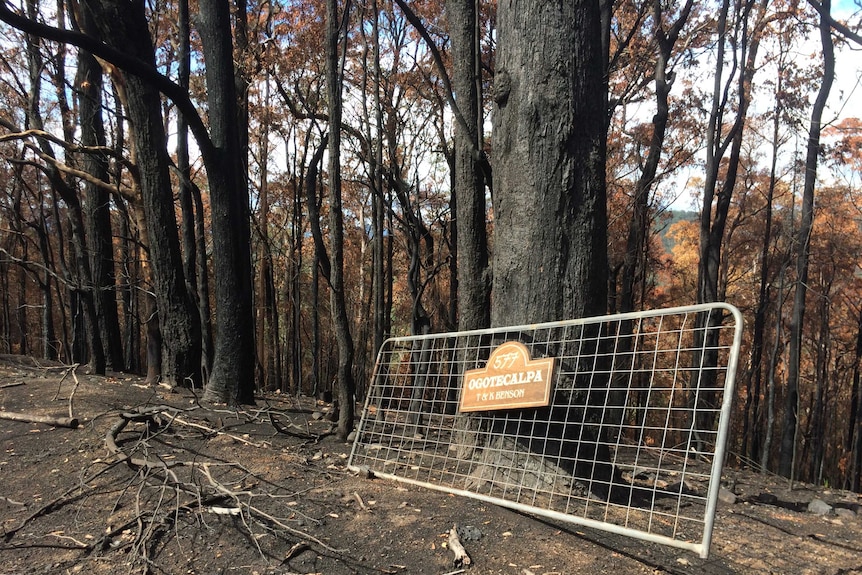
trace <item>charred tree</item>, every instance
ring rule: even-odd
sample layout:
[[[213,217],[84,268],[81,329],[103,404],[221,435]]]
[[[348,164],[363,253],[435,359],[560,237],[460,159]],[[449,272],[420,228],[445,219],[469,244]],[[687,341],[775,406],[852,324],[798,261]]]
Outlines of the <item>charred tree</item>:
[[[814,215],[814,202],[822,117],[834,79],[835,69],[834,48],[831,35],[830,16],[831,0],[822,2],[819,28],[824,62],[823,78],[811,112],[807,144],[800,225],[796,241],[796,283],[790,325],[789,359],[788,367],[778,473],[791,478],[794,472],[798,419],[798,406],[803,330],[807,291],[810,245]]]
[[[149,250],[149,259],[152,269],[161,343],[161,380],[169,385],[179,385],[189,380],[195,383],[200,382],[200,327],[186,289],[169,171],[170,161],[166,148],[166,136],[161,112],[159,91],[150,83],[145,81],[133,70],[120,70],[115,80],[126,103],[132,134]],[[118,2],[104,2],[86,1],[84,6],[90,13],[101,37],[107,44],[145,64],[155,66],[155,52],[149,35],[143,6],[130,7]]]
[[[450,281],[457,282],[458,329],[463,330],[485,328],[490,325],[490,300],[491,286],[486,219],[486,171],[483,167],[490,168],[483,149],[481,69],[478,27],[477,3],[472,1],[448,0],[446,6],[452,45],[453,78],[452,83],[456,103],[465,122],[455,122],[452,202],[454,206],[455,219],[452,225],[453,244],[455,248],[457,272]]]
[[[110,195],[105,187],[89,181],[84,183],[84,206],[88,248],[95,291],[94,302],[100,333],[106,359],[106,367],[118,371],[124,368],[123,351],[116,294],[116,279],[110,209]],[[109,179],[108,161],[104,151],[96,151],[106,149],[106,140],[102,109],[103,76],[101,66],[89,52],[79,50],[76,86],[78,93],[78,110],[82,145],[94,150],[81,156],[81,166],[93,179],[107,183]],[[78,15],[82,19],[90,17],[85,10]],[[82,22],[83,26],[93,29],[93,23]]]

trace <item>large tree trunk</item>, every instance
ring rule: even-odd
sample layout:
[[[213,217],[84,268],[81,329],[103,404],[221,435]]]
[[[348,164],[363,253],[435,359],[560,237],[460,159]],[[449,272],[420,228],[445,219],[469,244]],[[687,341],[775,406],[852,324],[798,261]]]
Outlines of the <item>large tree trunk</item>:
[[[814,196],[820,144],[821,118],[834,80],[835,60],[829,20],[831,0],[825,0],[822,4],[822,13],[820,19],[820,33],[824,62],[823,78],[812,110],[809,129],[801,210],[801,219],[796,242],[797,250],[795,295],[790,325],[789,359],[787,369],[787,385],[778,474],[790,478],[794,472],[801,358],[804,319],[808,279],[810,242],[814,215]]]
[[[495,239],[492,325],[497,326],[604,314],[607,304],[607,226],[605,172],[607,89],[603,69],[599,4],[589,0],[558,3],[539,0],[502,0],[498,7],[499,38],[494,94],[497,105],[493,136],[495,187]]]
[[[158,91],[131,71],[122,71],[120,77],[132,131],[151,264],[162,345],[161,380],[168,385],[178,385],[187,381],[200,382],[200,331],[185,284],[169,170],[170,162],[165,145],[166,141]],[[155,57],[142,6],[131,7],[118,2],[88,0],[87,5],[102,36],[107,43],[151,65],[155,66]]]
[[[207,99],[209,107],[210,131],[214,157],[207,162],[212,212],[213,257],[215,270],[216,332],[215,358],[205,397],[209,401],[249,404],[254,402],[255,337],[252,300],[253,296],[250,242],[249,198],[244,159],[247,149],[241,146],[231,35],[230,5],[226,0],[205,0],[200,3],[200,33],[203,44],[206,64]]]
[[[106,367],[118,371],[124,368],[123,351],[116,297],[112,231],[110,213],[110,195],[103,187],[87,182],[84,186],[84,207],[87,229],[87,240],[93,280],[96,287],[94,301],[101,339],[105,351]],[[82,145],[90,147],[106,147],[106,140],[102,112],[102,99],[103,81],[102,69],[94,57],[85,51],[79,50],[76,87],[80,94],[78,108],[80,121]],[[108,182],[108,160],[103,154],[89,153],[83,155],[81,162],[82,168],[96,179]],[[79,16],[86,17],[86,11]]]
[[[485,180],[482,165],[487,163],[482,147],[481,78],[480,56],[477,29],[478,24],[477,3],[470,0],[448,0],[446,7],[452,47],[453,75],[452,83],[456,101],[466,125],[455,122],[452,203],[456,205],[452,234],[455,238],[457,275],[449,280],[457,283],[458,329],[462,330],[486,328],[490,323],[490,294],[489,259],[486,223]]]
[[[607,95],[599,4],[590,0],[557,3],[538,0],[501,0],[498,9],[499,38],[493,96],[497,105],[493,134],[495,231],[492,325],[501,326],[601,315],[607,310],[607,224],[605,175]],[[608,445],[602,425],[605,382],[591,380],[587,413],[571,414],[572,421],[583,420],[586,427],[571,425],[555,428],[542,440],[532,438],[534,427],[501,430],[500,442],[518,442],[517,449],[530,454],[544,449],[540,442],[558,447],[549,448],[573,463],[569,473],[595,480],[596,495],[607,496],[612,470]],[[558,400],[552,398],[552,406],[524,415],[523,421],[543,419]],[[592,460],[588,470],[580,463]],[[584,334],[588,341],[597,333]]]

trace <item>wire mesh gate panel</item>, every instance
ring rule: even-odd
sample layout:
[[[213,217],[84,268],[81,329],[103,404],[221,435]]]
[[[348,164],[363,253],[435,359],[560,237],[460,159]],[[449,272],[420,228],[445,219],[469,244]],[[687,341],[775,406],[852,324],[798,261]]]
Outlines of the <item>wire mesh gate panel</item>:
[[[467,496],[530,513],[696,551],[703,557],[708,555],[730,414],[742,327],[741,315],[736,308],[722,303],[506,328],[389,339],[381,348],[349,460],[350,468],[367,470],[378,476]],[[536,385],[548,387],[547,397],[520,408],[518,401]],[[492,370],[516,363],[516,373]]]

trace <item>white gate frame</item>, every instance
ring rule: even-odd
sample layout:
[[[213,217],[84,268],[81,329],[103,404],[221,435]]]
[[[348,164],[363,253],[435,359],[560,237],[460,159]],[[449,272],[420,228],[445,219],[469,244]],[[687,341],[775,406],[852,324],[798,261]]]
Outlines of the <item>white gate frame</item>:
[[[351,469],[370,471],[376,476],[472,498],[540,516],[685,549],[708,557],[729,427],[743,323],[740,312],[730,304],[716,303],[548,323],[388,339],[380,349],[348,464]],[[552,394],[549,407],[480,411],[467,415],[458,413],[465,371],[485,368],[492,350],[508,340],[523,343],[535,359],[553,357]]]

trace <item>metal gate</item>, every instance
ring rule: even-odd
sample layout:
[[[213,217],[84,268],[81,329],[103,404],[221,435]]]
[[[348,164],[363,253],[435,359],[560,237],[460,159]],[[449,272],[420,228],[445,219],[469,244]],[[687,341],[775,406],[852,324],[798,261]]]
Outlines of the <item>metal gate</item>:
[[[538,515],[691,550],[706,558],[708,554],[729,422],[742,328],[741,314],[735,307],[721,303],[505,328],[389,339],[380,351],[349,461],[351,469],[365,469],[377,476],[462,495]]]

